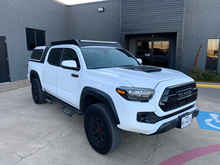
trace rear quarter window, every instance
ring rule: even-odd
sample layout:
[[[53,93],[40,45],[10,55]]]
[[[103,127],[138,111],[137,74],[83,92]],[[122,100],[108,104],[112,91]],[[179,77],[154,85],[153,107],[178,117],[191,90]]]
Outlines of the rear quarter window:
[[[32,60],[40,60],[43,53],[43,49],[35,49],[32,54],[31,57]]]

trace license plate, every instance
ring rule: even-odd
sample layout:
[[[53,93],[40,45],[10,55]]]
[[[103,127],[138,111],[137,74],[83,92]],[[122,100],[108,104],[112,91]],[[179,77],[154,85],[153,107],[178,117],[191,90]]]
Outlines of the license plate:
[[[192,90],[188,90],[186,91],[180,92],[177,94],[178,98],[179,99],[180,99],[191,96],[192,94]]]
[[[192,114],[190,114],[181,118],[181,129],[182,129],[186,127],[192,123]]]

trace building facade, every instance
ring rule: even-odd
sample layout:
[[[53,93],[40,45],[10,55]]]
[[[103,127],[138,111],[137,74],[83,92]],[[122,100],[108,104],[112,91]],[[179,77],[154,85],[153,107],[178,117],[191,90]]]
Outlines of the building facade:
[[[118,41],[135,56],[142,59],[143,64],[160,66],[184,71],[188,71],[193,65],[194,60],[201,44],[203,43],[198,66],[203,69],[212,69],[220,71],[219,58],[219,42],[220,36],[218,28],[220,24],[218,17],[220,4],[218,0],[211,0],[207,1],[201,0],[164,0],[156,1],[146,0],[142,1],[134,0],[110,0],[99,2],[68,6],[62,5],[52,0],[40,0],[30,1],[22,0],[18,1],[14,0],[1,0],[0,5],[0,83],[10,81],[25,79],[27,74],[27,63],[34,47],[42,45],[49,45],[53,41],[72,39],[104,40],[107,41]],[[97,11],[100,7],[104,9],[102,12]]]
[[[36,0],[32,1],[22,0],[17,1],[15,0],[1,0],[0,5],[0,48],[5,47],[7,51],[2,52],[1,48],[0,60],[0,82],[8,81],[14,81],[28,78],[27,77],[27,63],[29,58],[32,51],[28,50],[27,41],[27,28],[30,30],[39,30],[44,32],[45,36],[44,40],[46,45],[50,44],[51,41],[56,40],[62,40],[68,38],[68,30],[67,26],[68,22],[68,14],[67,7],[54,2],[49,0]],[[35,33],[33,38],[33,36],[29,37],[36,41]],[[8,69],[9,75],[4,74]],[[9,65],[5,65],[6,62]]]

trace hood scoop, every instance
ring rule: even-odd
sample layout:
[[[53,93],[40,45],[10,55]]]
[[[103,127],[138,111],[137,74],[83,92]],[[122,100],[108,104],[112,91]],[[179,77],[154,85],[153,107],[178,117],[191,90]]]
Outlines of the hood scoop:
[[[161,71],[161,68],[152,66],[148,66],[147,65],[143,66],[130,66],[120,67],[123,69],[127,69],[136,71],[151,72],[156,72]]]

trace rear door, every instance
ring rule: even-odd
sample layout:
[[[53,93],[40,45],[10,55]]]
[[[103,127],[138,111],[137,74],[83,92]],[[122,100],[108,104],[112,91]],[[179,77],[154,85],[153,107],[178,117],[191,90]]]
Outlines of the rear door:
[[[43,69],[43,84],[46,91],[47,92],[55,96],[56,96],[57,84],[56,85],[57,79],[56,81],[57,69],[60,65],[60,62],[61,54],[63,50],[62,48],[53,48],[49,50],[49,54],[46,60],[45,61]]]
[[[10,80],[9,67],[8,61],[7,48],[6,41],[6,37],[0,36],[0,83],[7,82],[11,81]]]

